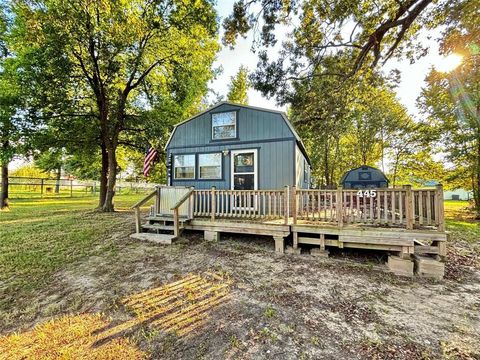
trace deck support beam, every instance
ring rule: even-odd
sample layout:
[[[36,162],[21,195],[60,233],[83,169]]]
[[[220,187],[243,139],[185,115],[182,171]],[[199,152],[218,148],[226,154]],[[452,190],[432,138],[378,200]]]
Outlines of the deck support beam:
[[[293,249],[297,249],[298,247],[298,232],[293,232]]]
[[[273,237],[273,238],[275,242],[275,252],[277,253],[284,254],[284,237],[276,236]]]

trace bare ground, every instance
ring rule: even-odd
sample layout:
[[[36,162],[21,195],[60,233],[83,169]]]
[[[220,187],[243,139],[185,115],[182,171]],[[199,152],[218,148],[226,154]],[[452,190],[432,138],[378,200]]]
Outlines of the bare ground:
[[[274,242],[269,238],[233,236],[225,236],[217,243],[204,242],[199,233],[190,233],[172,246],[162,246],[130,240],[127,235],[133,231],[130,214],[118,214],[125,217],[124,226],[120,227],[105,240],[111,245],[111,251],[104,255],[90,257],[56,274],[50,284],[30,297],[18,300],[15,308],[0,320],[1,334],[26,330],[36,324],[63,314],[104,313],[115,325],[133,317],[132,312],[121,303],[123,298],[183,279],[191,274],[216,273],[229,279],[229,294],[225,301],[209,309],[207,321],[184,336],[148,324],[123,332],[121,336],[129,337],[153,359],[426,359],[431,358],[480,359],[480,271],[471,265],[453,261],[447,268],[447,279],[441,282],[417,278],[411,279],[391,275],[375,256],[353,259],[340,255],[323,260],[306,255],[274,255]]]

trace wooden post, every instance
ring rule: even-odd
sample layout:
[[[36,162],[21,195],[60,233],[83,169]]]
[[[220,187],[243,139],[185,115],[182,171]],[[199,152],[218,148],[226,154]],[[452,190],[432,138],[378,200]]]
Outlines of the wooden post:
[[[343,226],[343,188],[344,187],[340,186],[337,188],[336,197],[336,202],[337,218],[338,226],[341,227]]]
[[[70,180],[70,197],[73,197],[73,180]]]
[[[193,191],[190,196],[188,202],[189,200],[189,218],[192,219],[194,218],[194,198],[195,194]],[[191,189],[193,190],[193,186]]]
[[[406,223],[406,229],[410,230],[413,229],[414,217],[414,205],[412,193],[412,186],[410,185],[404,185],[404,189],[406,189],[405,203]]]
[[[41,197],[43,197],[44,189],[44,179],[41,179]]]
[[[135,207],[135,218],[136,232],[137,234],[141,232],[141,224],[140,211],[140,207]]]
[[[179,214],[178,207],[173,210],[174,214],[174,236],[177,237],[179,236]]]
[[[325,251],[325,234],[320,234],[320,249],[321,251]]]
[[[290,203],[289,198],[290,195],[289,186],[285,186],[284,196],[285,198],[285,219],[284,221],[285,225],[288,225],[290,215],[290,211],[289,207]]]
[[[94,180],[93,187],[92,191],[93,189],[93,195],[96,195],[96,183]]]
[[[213,186],[211,189],[211,220],[214,221],[215,221],[216,209],[216,188]]]
[[[436,192],[438,211],[438,231],[445,231],[444,207],[443,190],[443,185],[439,183],[436,187]]]
[[[155,212],[154,210],[155,215],[159,214],[160,210],[160,206],[161,190],[161,186],[156,186],[156,191],[155,208]]]
[[[293,220],[293,224],[296,224],[297,222],[297,201],[296,190],[296,186],[293,186],[292,189],[292,202]]]

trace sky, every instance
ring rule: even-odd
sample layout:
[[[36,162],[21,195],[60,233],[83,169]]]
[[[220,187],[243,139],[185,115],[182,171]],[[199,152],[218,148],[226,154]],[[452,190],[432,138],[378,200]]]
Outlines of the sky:
[[[424,32],[420,35],[422,43],[428,45],[430,49],[429,54],[412,64],[407,60],[401,60],[391,59],[385,66],[385,70],[396,68],[401,71],[401,82],[396,90],[398,99],[407,109],[410,114],[415,118],[421,118],[420,110],[416,107],[416,100],[420,94],[426,75],[434,64],[437,69],[442,68],[449,69],[451,59],[445,59],[438,54],[438,44],[435,39],[439,37],[440,31],[430,32],[431,33]],[[226,96],[228,90],[228,86],[231,77],[235,75],[241,65],[245,66],[251,71],[255,70],[257,63],[257,55],[251,52],[252,37],[250,33],[247,39],[239,38],[237,44],[233,50],[223,47],[218,56],[214,66],[221,66],[223,71],[211,85],[211,88],[221,95]],[[249,104],[255,106],[273,109],[285,110],[287,108],[277,106],[274,99],[268,99],[264,97],[257,91],[250,89],[248,93],[249,100]],[[230,14],[233,8],[234,0],[220,0],[217,9],[221,21]]]

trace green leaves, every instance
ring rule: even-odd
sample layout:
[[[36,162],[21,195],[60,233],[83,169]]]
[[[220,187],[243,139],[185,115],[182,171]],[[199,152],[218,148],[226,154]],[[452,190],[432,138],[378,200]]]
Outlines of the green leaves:
[[[364,164],[375,166],[386,163],[388,158],[396,163],[407,154],[406,150],[410,145],[412,150],[417,149],[411,141],[406,141],[406,135],[414,131],[414,123],[396,97],[388,82],[378,74],[370,73],[359,75],[341,82],[335,77],[321,75],[293,82],[294,93],[290,98],[292,119],[305,142],[313,161],[313,170],[319,186],[335,186],[345,171]],[[321,71],[341,71],[348,66],[348,56],[339,56],[333,55],[325,59],[325,67]]]
[[[41,146],[65,147],[69,153],[83,156],[83,148],[108,143],[113,150],[118,146],[128,146],[142,151],[147,141],[159,147],[163,145],[173,124],[194,110],[207,90],[207,84],[214,74],[211,67],[218,49],[216,13],[211,2],[207,0],[168,0],[164,1],[122,0],[81,1],[45,0],[34,4],[25,0],[20,0],[14,4],[14,23],[11,40],[23,79],[27,85],[25,93],[32,118],[41,119],[43,124]]]

